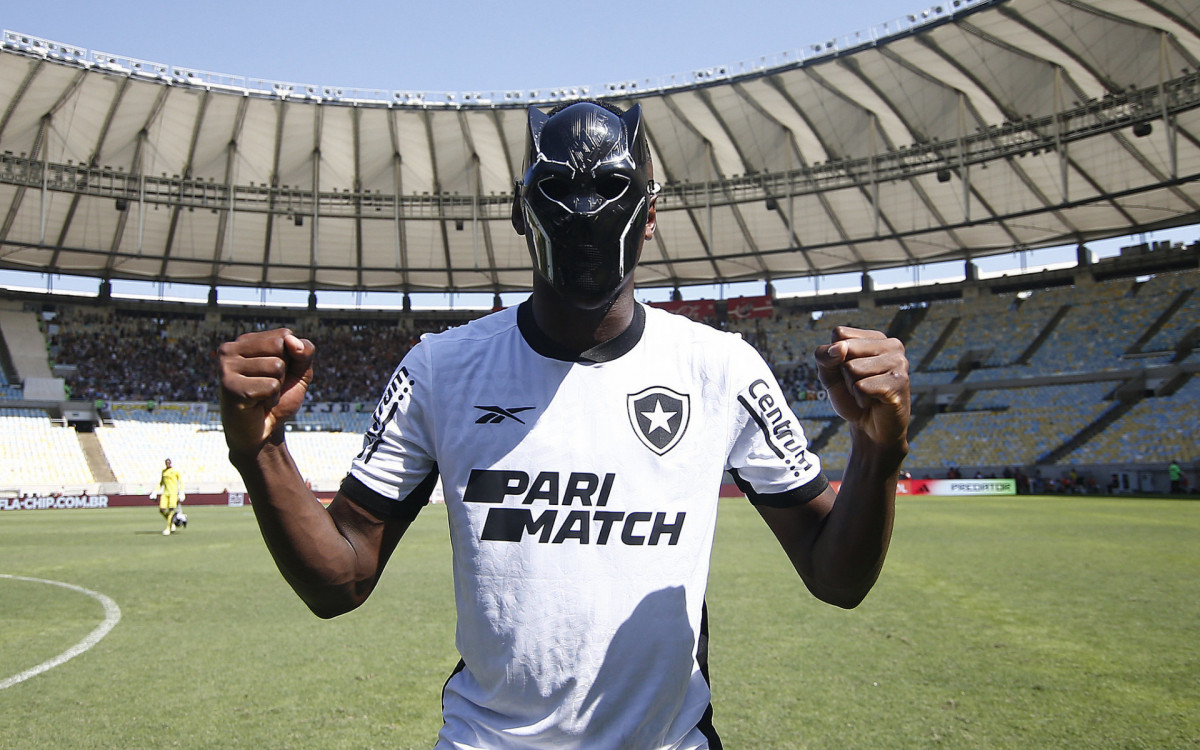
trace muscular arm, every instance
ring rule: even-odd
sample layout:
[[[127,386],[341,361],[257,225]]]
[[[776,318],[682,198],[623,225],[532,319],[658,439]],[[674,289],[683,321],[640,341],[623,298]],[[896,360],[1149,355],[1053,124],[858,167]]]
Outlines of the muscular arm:
[[[858,605],[871,589],[883,565],[891,537],[898,470],[908,450],[907,438],[910,404],[907,364],[901,343],[875,332],[839,327],[834,330],[834,342],[817,349],[818,370],[836,411],[850,424],[852,447],[839,492],[830,488],[806,504],[788,508],[757,507],[811,592],[819,599],[848,609]]]
[[[243,477],[263,538],[282,575],[314,613],[326,619],[356,608],[371,593],[390,554],[410,522],[380,520],[340,493],[326,510],[307,487],[284,442],[284,423],[297,412],[313,376],[312,363],[315,347],[284,329],[243,335],[219,348],[221,414],[231,461]]]

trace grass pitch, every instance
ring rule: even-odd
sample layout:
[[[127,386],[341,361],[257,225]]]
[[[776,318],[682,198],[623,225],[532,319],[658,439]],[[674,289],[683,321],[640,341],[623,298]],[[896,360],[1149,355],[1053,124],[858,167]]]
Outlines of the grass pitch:
[[[1200,745],[1200,502],[1021,496],[1017,498],[902,498],[889,560],[875,589],[860,608],[847,612],[818,603],[809,596],[757,514],[742,500],[723,500],[709,593],[715,722],[728,748],[1194,748]],[[91,649],[57,667],[0,691],[0,748],[430,748],[440,725],[440,687],[454,665],[452,585],[443,507],[428,507],[402,542],[371,602],[333,622],[312,617],[275,571],[249,509],[189,507],[190,527],[177,536],[161,537],[157,507],[0,513],[0,573],[70,583],[111,597],[121,608],[121,622]],[[0,682],[56,656],[86,637],[105,617],[100,602],[80,592],[36,582],[0,577]]]

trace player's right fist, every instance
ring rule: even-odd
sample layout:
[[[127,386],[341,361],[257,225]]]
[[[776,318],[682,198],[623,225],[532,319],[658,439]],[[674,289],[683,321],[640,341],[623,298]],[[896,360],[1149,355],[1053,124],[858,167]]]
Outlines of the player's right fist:
[[[227,444],[233,453],[254,454],[269,440],[282,442],[284,423],[298,412],[313,376],[312,363],[316,348],[309,340],[297,338],[288,328],[242,334],[236,341],[223,343],[218,349],[221,415]]]

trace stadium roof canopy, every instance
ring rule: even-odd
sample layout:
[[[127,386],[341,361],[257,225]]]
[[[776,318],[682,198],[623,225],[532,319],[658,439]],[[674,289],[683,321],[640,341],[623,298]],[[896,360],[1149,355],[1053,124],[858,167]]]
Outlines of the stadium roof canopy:
[[[588,97],[644,106],[661,193],[656,239],[646,247],[638,284],[657,287],[785,278],[950,260],[1086,241],[1200,222],[1200,5],[1195,0],[948,0],[897,24],[747,65],[702,70],[667,80],[615,83],[600,88],[443,94],[364,91],[254,80],[146,62],[6,32],[0,52],[0,268],[123,279],[316,290],[507,291],[528,288],[531,274],[526,246],[510,227],[511,187],[521,170],[527,108]]]

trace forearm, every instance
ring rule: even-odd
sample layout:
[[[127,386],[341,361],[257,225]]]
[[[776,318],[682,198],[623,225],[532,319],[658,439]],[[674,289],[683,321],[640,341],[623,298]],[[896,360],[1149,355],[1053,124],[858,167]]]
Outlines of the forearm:
[[[332,617],[354,608],[364,600],[369,589],[362,593],[364,580],[373,580],[374,568],[360,560],[352,541],[345,536],[331,515],[307,487],[284,442],[269,441],[252,455],[230,454],[230,459],[244,479],[254,513],[265,542],[282,575],[306,604],[320,617]]]
[[[907,445],[879,447],[857,440],[852,449],[835,502],[824,520],[813,546],[813,580],[809,585],[818,597],[830,603],[849,608],[858,605],[874,585],[887,553],[893,525],[898,471],[907,449]]]

